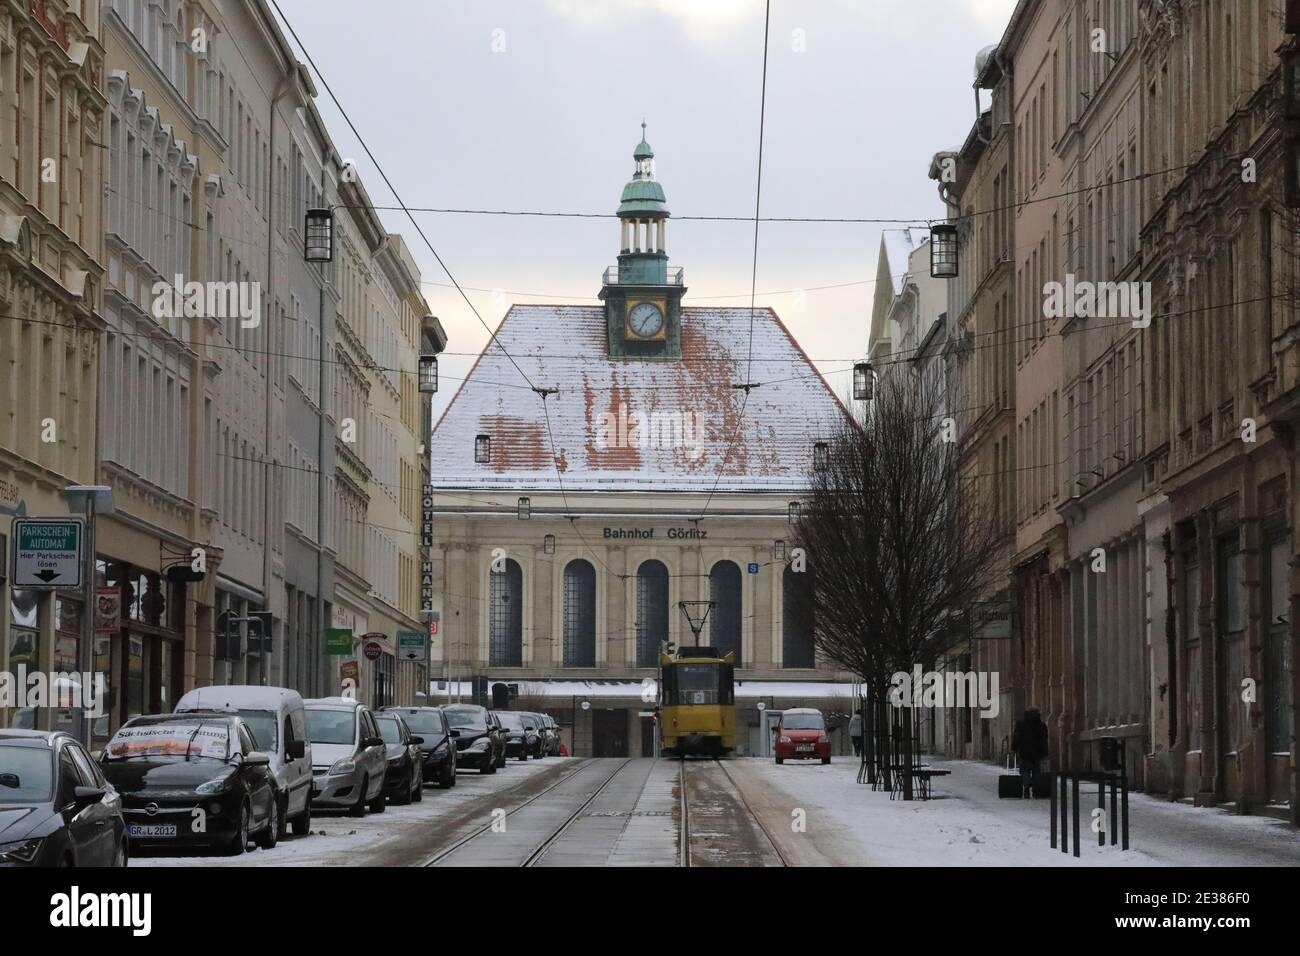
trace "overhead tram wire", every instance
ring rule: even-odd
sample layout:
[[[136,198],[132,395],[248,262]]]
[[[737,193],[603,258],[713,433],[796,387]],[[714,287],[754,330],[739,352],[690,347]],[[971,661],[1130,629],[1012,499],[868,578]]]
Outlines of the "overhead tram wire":
[[[479,322],[488,333],[492,344],[496,345],[515,368],[531,390],[537,393],[543,404],[543,410],[548,422],[548,440],[562,502],[572,525],[592,556],[611,574],[616,574],[596,551],[589,546],[577,525],[568,501],[553,437],[549,425],[549,412],[546,405],[546,397],[556,389],[543,389],[535,384],[500,342],[495,333],[484,320],[445,262],[439,254],[381,166],[365,139],[360,133],[276,0],[270,0],[273,6],[342,117],[393,196],[429,250]]]
[[[723,473],[744,423],[750,392],[755,385],[752,380],[753,334],[760,224],[763,152],[765,128],[765,112],[771,0],[765,0],[764,43],[760,97],[760,122],[757,153],[757,163],[751,278],[748,351],[745,381],[742,385],[732,384],[732,388],[742,388],[744,393],[734,429],[728,443],[727,449],[718,465],[713,485],[695,522],[704,518],[720,483]]]

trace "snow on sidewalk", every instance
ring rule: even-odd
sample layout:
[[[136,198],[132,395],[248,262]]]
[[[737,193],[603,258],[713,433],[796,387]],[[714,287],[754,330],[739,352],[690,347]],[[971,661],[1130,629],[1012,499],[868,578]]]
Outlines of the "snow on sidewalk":
[[[1140,793],[1129,793],[1130,851],[1097,846],[1097,835],[1088,827],[1096,804],[1096,786],[1080,787],[1081,858],[1049,847],[1049,800],[998,799],[996,784],[1001,768],[985,763],[926,756],[931,767],[953,771],[950,776],[935,779],[933,800],[906,802],[856,783],[857,761],[842,759],[825,766],[818,763],[775,763],[742,758],[746,771],[785,793],[791,807],[806,810],[809,834],[820,825],[847,832],[857,844],[863,865],[918,866],[1216,866],[1235,865],[1300,866],[1300,832],[1283,821],[1261,816],[1238,816],[1219,810],[1193,807]]]

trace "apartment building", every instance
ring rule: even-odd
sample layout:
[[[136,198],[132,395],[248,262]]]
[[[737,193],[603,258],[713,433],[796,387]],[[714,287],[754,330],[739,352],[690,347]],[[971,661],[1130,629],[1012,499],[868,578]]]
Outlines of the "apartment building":
[[[14,516],[68,516],[67,486],[94,483],[97,477],[98,383],[104,282],[101,183],[105,121],[103,25],[99,0],[49,1],[39,4],[9,4],[0,10],[0,254],[0,669],[75,670],[80,652],[83,608],[79,593],[12,588],[7,564]],[[0,709],[0,724],[69,728],[56,711],[19,713]]]

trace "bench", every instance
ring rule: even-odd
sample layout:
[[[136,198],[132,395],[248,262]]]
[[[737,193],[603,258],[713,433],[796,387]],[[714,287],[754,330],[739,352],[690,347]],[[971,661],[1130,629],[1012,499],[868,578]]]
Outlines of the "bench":
[[[919,796],[921,800],[930,800],[932,793],[932,778],[950,775],[951,771],[947,770],[933,769],[923,763],[911,766],[911,776],[916,783]],[[889,797],[894,800],[896,793],[901,797],[903,790],[906,765],[896,764],[891,766],[894,778],[894,785]]]

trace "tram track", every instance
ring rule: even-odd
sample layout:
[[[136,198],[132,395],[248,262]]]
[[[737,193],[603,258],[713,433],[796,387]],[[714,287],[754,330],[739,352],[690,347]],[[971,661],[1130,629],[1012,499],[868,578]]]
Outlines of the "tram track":
[[[594,770],[599,764],[589,763],[580,767],[502,813],[468,833],[423,862],[420,866],[431,867],[442,865],[454,855],[486,837],[498,836],[509,831],[504,826],[500,831],[495,828],[560,788],[574,783],[576,778]],[[545,837],[523,856],[517,865],[530,868],[538,863],[565,832],[631,762],[630,758],[622,762],[611,772],[605,775],[598,786],[582,798],[576,809],[566,815],[558,825],[548,825]]]
[[[737,865],[746,866],[789,866],[793,865],[722,761],[715,758],[707,761],[681,760],[679,768],[679,815],[680,865],[685,867]]]

